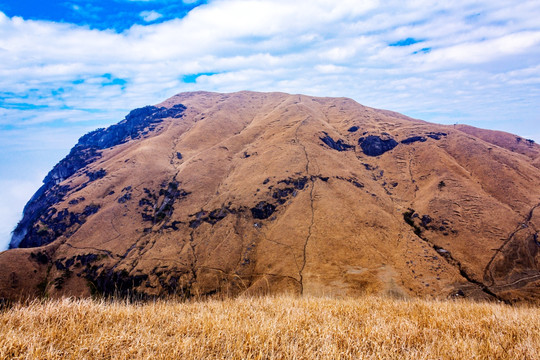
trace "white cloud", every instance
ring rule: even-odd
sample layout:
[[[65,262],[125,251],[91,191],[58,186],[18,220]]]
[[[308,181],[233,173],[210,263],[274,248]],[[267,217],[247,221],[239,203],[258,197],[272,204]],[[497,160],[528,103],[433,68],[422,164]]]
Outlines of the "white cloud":
[[[500,57],[512,55],[521,55],[537,48],[540,43],[540,31],[527,31],[525,32],[515,33],[484,41],[469,42],[460,44],[445,48],[430,54],[428,62],[437,62],[478,63],[484,63],[495,60]]]
[[[41,180],[36,178],[32,181],[10,180],[0,180],[0,203],[0,251],[4,250],[8,247],[12,231],[21,217],[23,208],[26,203],[41,184]]]
[[[181,82],[182,75],[203,72],[235,74],[250,72],[262,78],[248,81],[230,79],[231,84],[223,84],[215,74],[214,90],[248,87],[255,90],[275,89],[285,83],[298,85],[296,92],[307,92],[315,88],[324,93],[336,92],[331,82],[324,86],[321,82],[331,73],[341,84],[347,84],[347,94],[362,102],[392,97],[392,89],[382,83],[398,78],[402,82],[420,78],[438,90],[448,85],[443,81],[432,81],[433,75],[443,71],[458,73],[469,71],[468,83],[452,80],[452,86],[469,88],[470,84],[489,78],[493,83],[491,96],[497,97],[502,85],[496,75],[505,73],[504,82],[524,86],[531,81],[518,70],[531,67],[538,59],[539,29],[535,22],[540,8],[531,3],[515,5],[504,2],[470,1],[442,2],[418,1],[399,2],[357,1],[246,1],[233,0],[210,2],[191,11],[185,18],[147,26],[135,26],[121,34],[41,21],[27,21],[0,15],[0,48],[3,60],[0,66],[0,87],[17,98],[58,107],[62,104],[79,109],[108,104],[116,109],[128,109],[142,103],[161,101],[161,97],[186,88]],[[98,78],[106,72],[125,81],[125,86],[103,87]],[[426,104],[434,91],[409,86],[419,101],[425,98]],[[412,37],[423,41],[407,47],[389,47],[387,44]],[[376,100],[371,105],[403,110],[402,104]],[[360,84],[363,79],[380,81],[373,90]],[[150,22],[160,15],[154,12],[145,12],[140,14]],[[60,87],[69,89],[64,95],[53,97],[49,94]],[[27,95],[32,89],[39,89],[39,98]],[[263,88],[252,88],[256,83],[265,84]],[[362,79],[350,78],[361,73]],[[65,116],[79,116],[66,111]],[[291,77],[305,79],[293,82]]]
[[[152,10],[153,11],[143,11],[140,13],[140,17],[146,22],[151,22],[163,17],[163,15],[157,12]]]

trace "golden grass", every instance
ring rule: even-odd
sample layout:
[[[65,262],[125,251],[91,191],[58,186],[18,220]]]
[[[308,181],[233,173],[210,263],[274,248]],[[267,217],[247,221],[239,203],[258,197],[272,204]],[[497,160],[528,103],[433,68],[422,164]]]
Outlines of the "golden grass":
[[[0,312],[0,358],[5,359],[350,359],[540,359],[540,309],[536,307],[512,307],[500,304],[414,300],[402,300],[374,297],[348,299],[304,298],[282,296],[192,302],[162,301],[143,303],[114,302],[66,299],[15,305]]]

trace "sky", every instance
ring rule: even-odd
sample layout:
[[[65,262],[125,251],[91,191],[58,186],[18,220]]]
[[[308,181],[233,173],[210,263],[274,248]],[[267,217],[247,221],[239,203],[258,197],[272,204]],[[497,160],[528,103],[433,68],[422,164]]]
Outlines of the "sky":
[[[443,124],[464,123],[479,127],[507,131],[540,143],[540,0],[459,0],[449,1],[427,0],[308,0],[209,0],[205,1],[135,0],[0,0],[0,250],[7,247],[12,229],[20,218],[24,205],[39,187],[44,176],[86,132],[118,122],[132,109],[158,103],[179,92],[198,90],[228,92],[244,90],[298,93],[317,96],[343,96],[352,98],[363,105],[397,111],[412,117]]]

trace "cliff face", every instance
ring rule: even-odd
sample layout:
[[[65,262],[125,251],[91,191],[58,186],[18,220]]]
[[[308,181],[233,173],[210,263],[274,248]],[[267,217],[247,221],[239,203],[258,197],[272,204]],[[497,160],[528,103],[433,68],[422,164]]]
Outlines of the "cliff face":
[[[289,292],[305,294],[356,295],[367,292],[386,293],[398,296],[469,297],[509,301],[539,301],[540,268],[539,264],[540,194],[539,145],[513,135],[474,128],[434,125],[390,112],[368,108],[344,98],[319,98],[278,93],[251,93],[220,94],[199,92],[180,94],[160,104],[134,110],[119,124],[84,135],[67,156],[47,174],[42,187],[29,201],[11,242],[12,249],[0,254],[0,298],[33,295],[116,295],[157,296],[174,294],[185,297],[196,295]]]
[[[169,108],[149,106],[131,111],[123,121],[106,129],[98,129],[81,137],[78,142],[66,157],[59,162],[46,176],[41,187],[24,208],[23,217],[15,229],[9,248],[21,248],[41,246],[50,243],[60,236],[64,235],[68,226],[62,223],[65,217],[61,215],[53,218],[56,212],[51,206],[62,201],[64,197],[71,189],[67,186],[60,185],[63,181],[88,165],[98,160],[101,156],[101,151],[146,135],[155,130],[157,125],[165,118],[180,118],[186,107],[180,104]],[[94,172],[90,170],[84,171],[90,182],[106,176],[106,172],[103,168]],[[85,221],[75,215],[71,214],[70,224]],[[42,226],[35,226],[38,221]],[[88,215],[87,209],[83,215]]]

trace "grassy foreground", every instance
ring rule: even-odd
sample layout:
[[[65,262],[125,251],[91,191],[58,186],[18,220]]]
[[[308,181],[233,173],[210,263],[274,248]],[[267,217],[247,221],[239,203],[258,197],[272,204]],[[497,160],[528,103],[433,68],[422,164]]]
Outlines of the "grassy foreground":
[[[283,296],[192,302],[162,301],[138,304],[89,300],[66,299],[54,301],[34,302],[28,305],[17,305],[0,311],[0,359],[300,359],[391,359],[395,358],[416,359],[540,359],[540,309],[536,307],[512,307],[504,305],[466,302],[442,302],[418,300],[400,300],[375,297],[348,299],[304,298]]]

